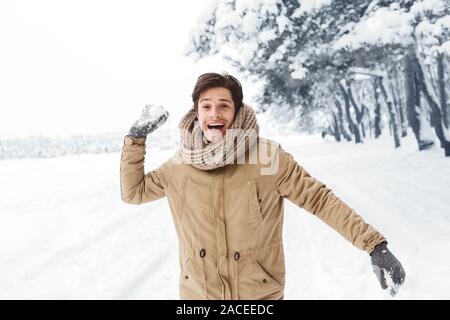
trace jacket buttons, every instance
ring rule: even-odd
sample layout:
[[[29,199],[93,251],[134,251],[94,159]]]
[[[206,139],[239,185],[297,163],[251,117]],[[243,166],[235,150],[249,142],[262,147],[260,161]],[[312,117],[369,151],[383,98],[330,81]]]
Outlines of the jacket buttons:
[[[203,247],[203,249],[201,249],[199,253],[201,258],[204,258],[206,255],[206,251]]]
[[[258,202],[261,203],[262,201],[262,199],[258,199]]]
[[[263,281],[263,283],[267,283],[267,279],[264,278]]]
[[[239,252],[235,252],[234,256],[234,260],[237,261],[240,259],[240,253]]]
[[[186,279],[190,278],[186,275],[185,278]]]

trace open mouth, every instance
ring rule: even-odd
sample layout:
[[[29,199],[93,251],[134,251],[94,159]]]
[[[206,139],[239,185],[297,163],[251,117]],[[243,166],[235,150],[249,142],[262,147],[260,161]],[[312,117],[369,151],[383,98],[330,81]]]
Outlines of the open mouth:
[[[223,129],[225,125],[223,124],[208,124],[207,127],[209,129],[214,129],[221,130]]]

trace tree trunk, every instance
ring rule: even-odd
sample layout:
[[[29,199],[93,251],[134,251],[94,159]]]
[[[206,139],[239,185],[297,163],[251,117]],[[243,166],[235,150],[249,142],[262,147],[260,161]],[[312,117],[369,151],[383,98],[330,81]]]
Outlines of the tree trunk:
[[[362,135],[364,139],[366,136],[365,129],[363,121],[360,122],[360,123]],[[364,109],[362,109],[363,111],[364,113]]]
[[[350,129],[355,138],[355,143],[362,143],[362,142],[358,126],[355,124],[351,117],[350,108],[350,104],[349,97],[345,89],[339,81],[339,86],[341,90],[342,94],[344,98],[345,106],[346,117],[349,124]]]
[[[435,84],[436,82],[433,72],[430,65],[428,64],[426,67],[427,70],[422,70],[424,73],[427,72],[430,86],[436,96],[438,95],[438,89],[437,89]]]
[[[343,113],[341,105],[338,99],[335,99],[335,104],[338,111],[338,118],[339,128],[341,133],[346,140],[347,141],[351,141],[351,136],[350,136],[345,128],[344,123],[343,117]]]
[[[381,134],[381,106],[379,100],[379,95],[377,81],[373,79],[372,83],[374,91],[375,110],[374,125],[374,134],[375,138],[378,138]]]
[[[359,125],[360,124],[363,117],[363,108],[360,109],[357,104],[355,100],[354,101],[353,93],[350,81],[348,80],[346,80],[346,85],[349,99],[355,111],[357,125]]]
[[[431,113],[433,125],[437,136],[441,142],[441,146],[445,151],[445,156],[450,156],[450,141],[447,140],[444,133],[443,124],[442,114],[438,104],[433,97],[430,91],[431,89],[427,85],[423,70],[417,56],[413,60],[414,70],[417,76],[418,84],[418,91],[422,91],[426,100],[431,108]]]
[[[361,129],[362,137],[365,138],[365,133],[364,126],[362,122],[362,119],[364,115],[364,111],[363,107],[359,108],[354,98],[353,93],[353,92],[350,81],[346,78],[346,84],[348,96],[351,103],[355,111],[356,119],[356,125],[361,127]]]
[[[338,120],[336,115],[333,111],[332,116],[333,114],[333,122],[332,126],[333,134],[337,142],[340,142],[341,140],[341,135],[340,133]]]
[[[393,81],[391,77],[389,77],[389,87],[393,100],[395,115],[396,122],[399,124],[399,132],[400,130],[403,134],[403,121],[402,121],[400,113],[401,107],[399,103],[399,98],[395,88],[394,85]],[[398,119],[398,123],[397,121]]]
[[[388,109],[390,120],[390,125],[392,128],[392,136],[393,134],[395,148],[401,147],[400,146],[400,139],[398,133],[398,128],[394,110],[393,109],[392,102],[385,89],[382,78],[378,78],[378,83],[385,100]]]
[[[372,123],[369,111],[369,110],[364,104],[365,112],[367,114],[368,120],[369,124],[368,122],[369,128],[369,137],[372,138]]]
[[[407,136],[407,131],[408,125],[407,120],[405,116],[405,105],[404,101],[407,99],[403,99],[404,88],[402,89],[400,85],[399,77],[399,73],[398,70],[395,70],[395,85],[396,91],[398,94],[399,113],[400,117],[402,136],[403,137]]]
[[[416,138],[420,152],[422,150],[428,149],[432,146],[434,142],[432,141],[422,139],[420,129],[421,131],[420,114],[421,107],[420,100],[420,92],[417,87],[417,83],[418,81],[414,71],[414,66],[413,59],[416,58],[414,52],[410,52],[405,58],[405,77],[404,77],[406,97],[406,105],[407,115],[408,121]]]
[[[439,53],[437,57],[437,78],[438,76],[437,82],[438,80],[439,101],[442,112],[443,123],[448,130],[449,127],[449,123],[450,121],[448,117],[449,116],[448,111],[446,92],[445,85],[444,67],[443,54]]]

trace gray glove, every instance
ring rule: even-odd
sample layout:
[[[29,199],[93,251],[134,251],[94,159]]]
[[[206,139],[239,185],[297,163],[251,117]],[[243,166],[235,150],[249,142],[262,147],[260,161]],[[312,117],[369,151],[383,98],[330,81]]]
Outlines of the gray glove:
[[[140,118],[135,122],[133,124],[129,131],[128,135],[137,138],[147,137],[147,135],[151,133],[165,123],[169,115],[169,112],[165,110],[162,106],[146,105],[142,111]]]
[[[387,247],[387,242],[383,242],[375,246],[374,250],[370,253],[373,270],[377,277],[381,285],[382,289],[389,289],[391,296],[395,296],[395,295],[403,284],[405,280],[405,272],[401,264],[393,254],[389,250]]]

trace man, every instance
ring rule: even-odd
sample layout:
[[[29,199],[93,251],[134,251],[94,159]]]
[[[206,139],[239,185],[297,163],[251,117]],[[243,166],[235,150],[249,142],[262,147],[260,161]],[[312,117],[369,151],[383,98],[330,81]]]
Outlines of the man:
[[[167,196],[179,240],[180,278],[180,299],[284,299],[285,269],[282,234],[283,222],[283,202],[286,198],[320,218],[354,245],[370,254],[373,268],[383,289],[389,288],[393,296],[405,279],[405,273],[400,263],[387,248],[387,240],[336,196],[322,183],[312,177],[276,142],[258,136],[259,130],[254,111],[243,102],[242,87],[238,80],[227,74],[208,73],[199,77],[192,93],[193,106],[180,122],[181,146],[174,156],[155,170],[144,175],[145,140],[147,136],[166,121],[169,113],[161,107],[147,106],[139,120],[133,125],[125,138],[121,161],[121,192],[123,201],[132,204],[140,204]]]

